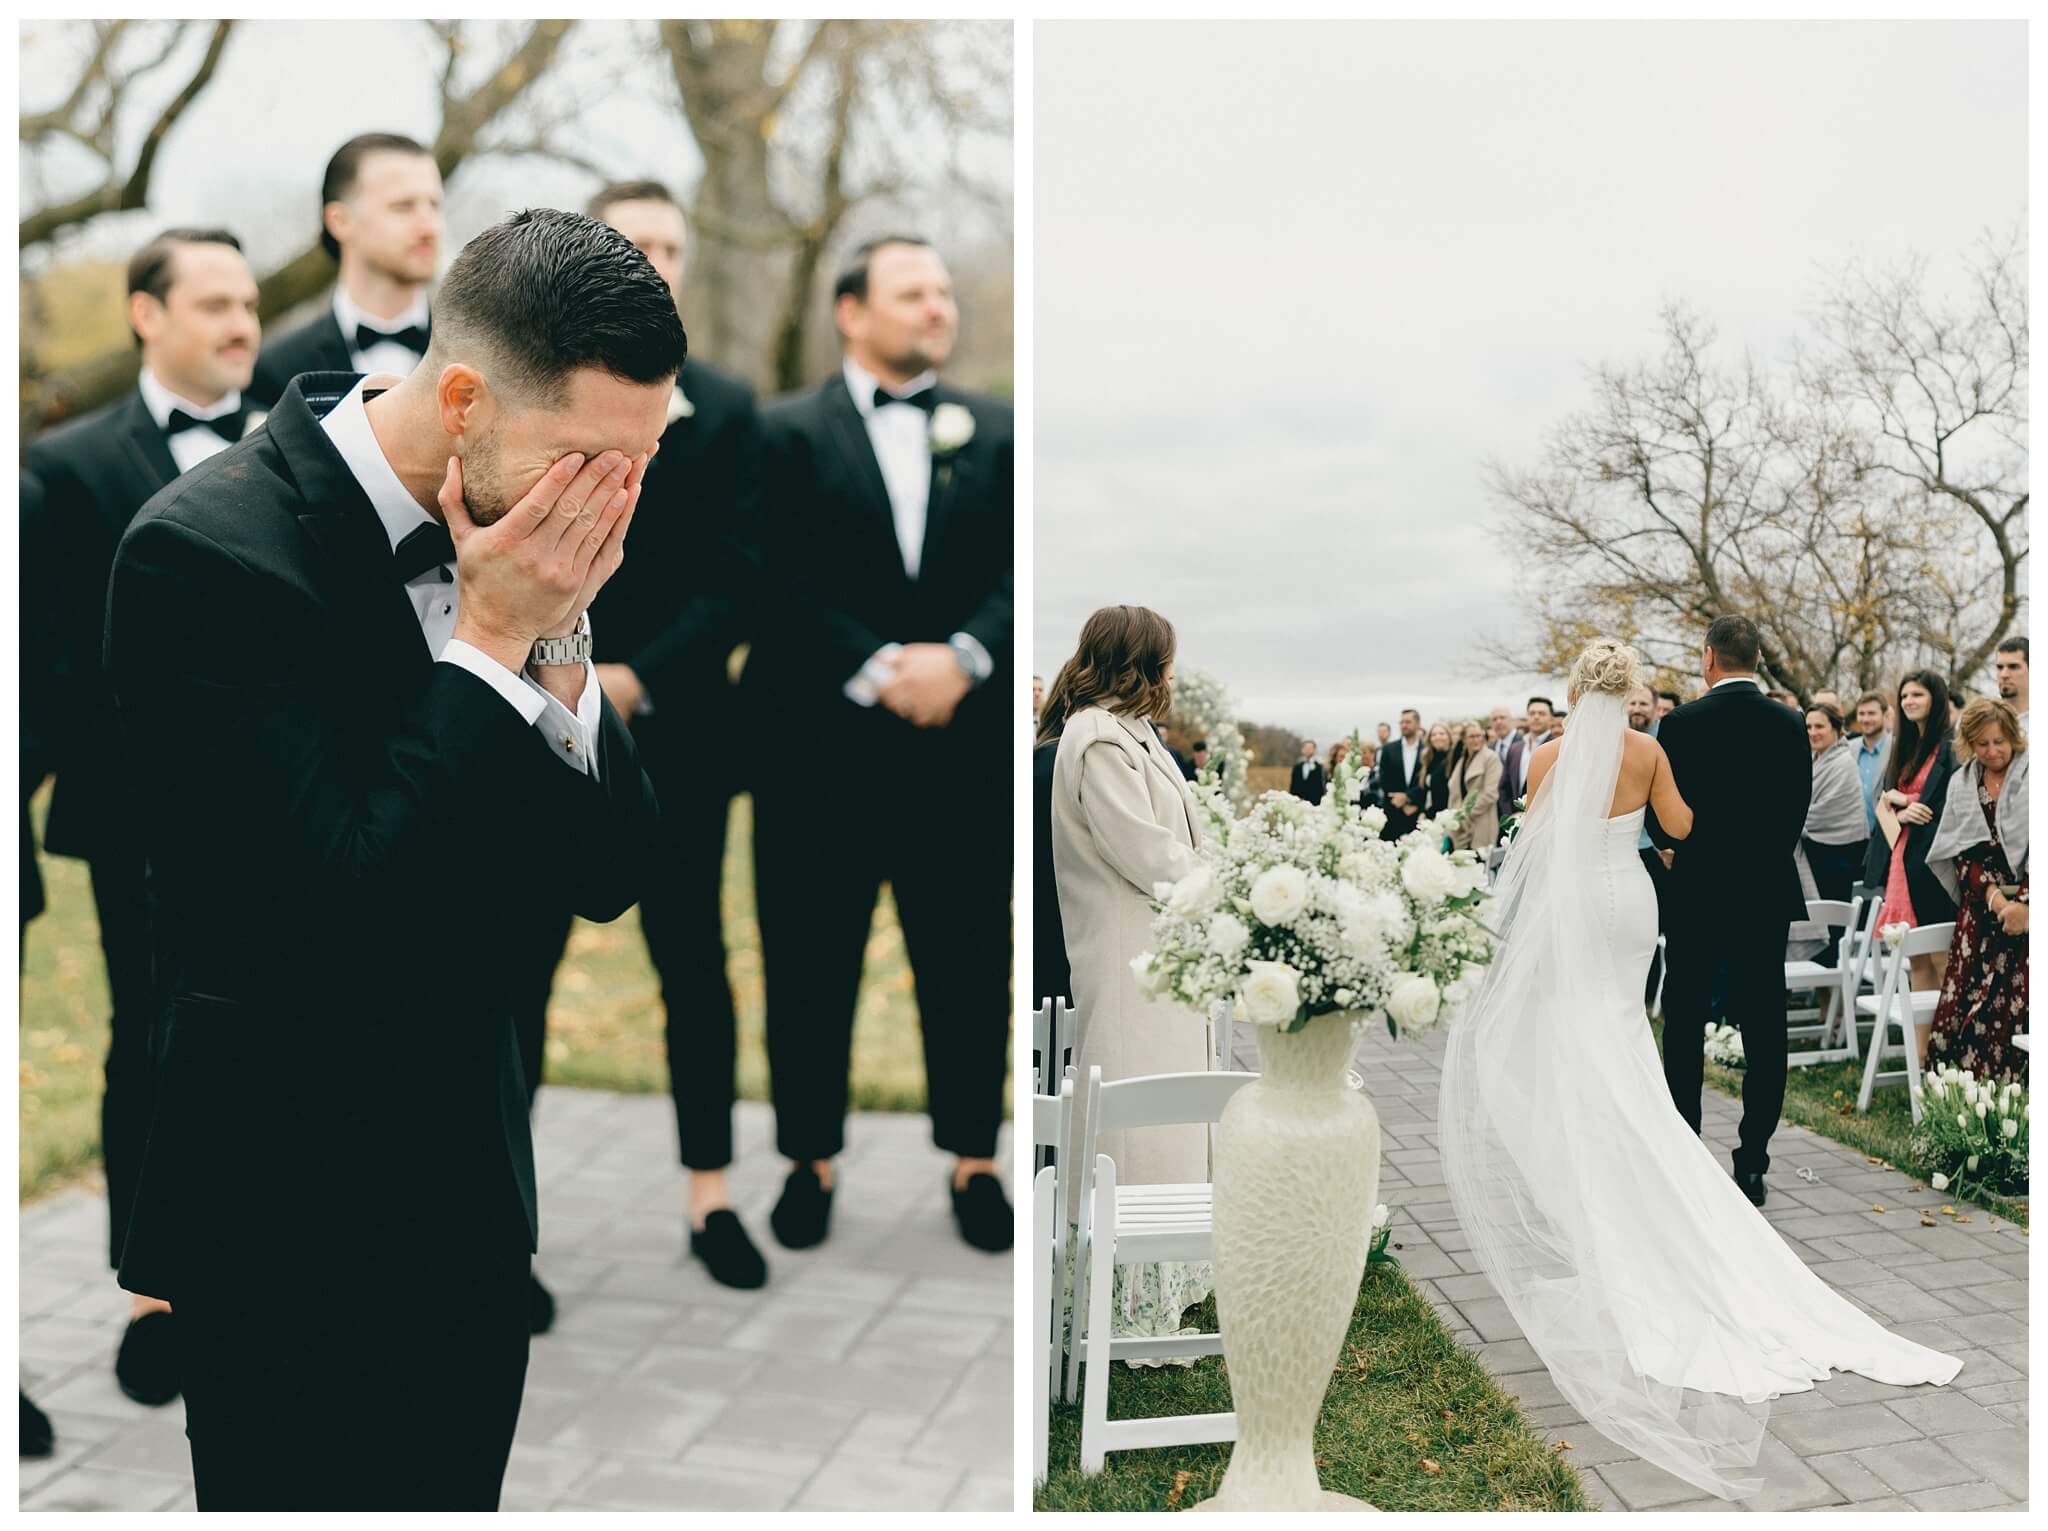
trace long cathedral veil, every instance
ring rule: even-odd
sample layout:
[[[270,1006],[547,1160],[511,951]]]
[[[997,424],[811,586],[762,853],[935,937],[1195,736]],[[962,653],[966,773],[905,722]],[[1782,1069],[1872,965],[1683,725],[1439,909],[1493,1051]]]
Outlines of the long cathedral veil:
[[[1685,1260],[1727,1212],[1689,1206],[1688,1183],[1657,1175],[1651,1109],[1678,1121],[1658,1068],[1643,1009],[1644,966],[1637,952],[1617,947],[1617,933],[1642,926],[1628,902],[1653,896],[1638,866],[1634,885],[1617,874],[1616,832],[1634,836],[1608,819],[1628,729],[1624,696],[1593,692],[1576,699],[1559,753],[1505,859],[1488,922],[1503,938],[1479,993],[1449,1036],[1443,1078],[1439,1145],[1449,1192],[1473,1253],[1567,1400],[1602,1434],[1705,1490],[1730,1499],[1755,1492],[1761,1481],[1738,1473],[1758,1460],[1771,1384],[1759,1376],[1744,1389],[1752,1399],[1688,1391],[1677,1379],[1758,1374],[1762,1368],[1717,1364],[1710,1353],[1743,1343],[1730,1329],[1726,1304],[1694,1290],[1687,1274],[1713,1262]]]

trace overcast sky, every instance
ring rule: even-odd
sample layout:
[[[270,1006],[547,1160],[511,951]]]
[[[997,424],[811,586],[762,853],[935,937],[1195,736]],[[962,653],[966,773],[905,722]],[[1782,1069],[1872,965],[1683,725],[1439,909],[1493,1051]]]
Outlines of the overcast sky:
[[[1916,249],[1950,265],[1985,227],[2006,228],[2026,211],[2026,29],[2021,23],[1367,23],[1039,25],[1036,34],[1035,668],[1051,676],[1090,609],[1121,600],[1159,608],[1179,629],[1182,665],[1212,671],[1238,694],[1245,716],[1330,737],[1416,704],[1427,719],[1523,700],[1538,677],[1487,675],[1472,635],[1517,631],[1523,609],[1481,472],[1486,459],[1532,463],[1549,426],[1584,402],[1586,366],[1654,352],[1660,303],[1682,297],[1719,325],[1728,355],[1782,356],[1826,273],[1852,258],[1883,264]]]

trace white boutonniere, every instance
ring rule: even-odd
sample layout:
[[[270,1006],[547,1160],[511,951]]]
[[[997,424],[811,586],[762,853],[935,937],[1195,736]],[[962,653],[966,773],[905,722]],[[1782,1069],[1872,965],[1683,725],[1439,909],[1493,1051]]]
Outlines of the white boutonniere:
[[[971,440],[975,431],[975,421],[971,412],[963,405],[949,402],[937,405],[932,414],[929,427],[930,446],[935,455],[947,456],[957,452]]]
[[[245,438],[253,434],[262,427],[267,418],[267,411],[259,410],[253,410],[247,415],[242,435]]]
[[[695,412],[694,403],[687,398],[679,382],[673,390],[666,417],[667,423],[672,423],[679,419],[693,416]]]

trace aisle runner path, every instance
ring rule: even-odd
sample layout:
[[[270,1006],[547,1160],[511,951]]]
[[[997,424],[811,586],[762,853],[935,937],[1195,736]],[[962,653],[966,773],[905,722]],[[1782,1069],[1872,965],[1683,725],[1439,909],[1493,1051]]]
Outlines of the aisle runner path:
[[[1896,1510],[2024,1509],[2027,1501],[2027,1237],[2004,1220],[1956,1203],[1972,1221],[1923,1229],[1913,1208],[1942,1205],[1945,1198],[1829,1139],[1786,1123],[1775,1136],[1765,1215],[1804,1262],[1895,1332],[1962,1358],[1965,1368],[1950,1387],[1895,1388],[1842,1372],[1808,1392],[1774,1401],[1760,1466],[1766,1486],[1742,1507],[1757,1510],[1847,1509]],[[1565,1401],[1484,1276],[1476,1274],[1448,1200],[1435,1145],[1443,1034],[1397,1044],[1377,1027],[1361,1042],[1357,1064],[1384,1128],[1381,1200],[1390,1207],[1400,1261],[1459,1341],[1478,1354],[1547,1440],[1567,1442],[1591,1498],[1609,1510],[1734,1508],[1605,1440]],[[1703,1099],[1705,1135],[1724,1165],[1735,1141],[1740,1105],[1710,1088]],[[1240,1027],[1232,1048],[1239,1067],[1258,1068],[1256,1039]],[[1819,1185],[1798,1177],[1810,1168]]]
[[[505,1490],[503,1509],[1008,1509],[1013,1418],[1011,1261],[971,1250],[957,1238],[944,1188],[951,1162],[932,1149],[924,1116],[861,1114],[852,1121],[830,1241],[798,1255],[773,1245],[766,1216],[781,1186],[767,1106],[740,1105],[733,1187],[742,1212],[771,1262],[771,1284],[761,1293],[732,1293],[681,1259],[683,1190],[668,1099],[550,1087],[541,1098],[537,1137],[544,1242],[540,1271],[561,1305],[555,1332],[534,1341],[527,1391]],[[182,1402],[148,1411],[120,1395],[111,1371],[126,1306],[104,1267],[104,1199],[76,1189],[21,1213],[21,1375],[56,1423],[58,1455],[21,1465],[22,1509],[191,1509]]]

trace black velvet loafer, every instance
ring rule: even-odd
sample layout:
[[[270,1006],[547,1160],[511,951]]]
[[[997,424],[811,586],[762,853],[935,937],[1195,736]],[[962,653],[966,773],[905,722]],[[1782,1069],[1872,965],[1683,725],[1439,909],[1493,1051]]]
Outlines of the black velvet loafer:
[[[810,1248],[822,1243],[828,1232],[833,1190],[824,1187],[815,1171],[807,1163],[792,1171],[786,1179],[784,1189],[770,1217],[772,1231],[779,1242],[788,1249]]]
[[[164,1405],[179,1395],[181,1388],[178,1343],[172,1312],[156,1309],[129,1322],[117,1354],[115,1373],[122,1392],[135,1402],[151,1407]]]
[[[972,1246],[990,1252],[1006,1251],[1012,1247],[1014,1231],[1013,1210],[996,1176],[983,1172],[970,1175],[965,1189],[953,1187],[949,1179],[953,1210],[963,1238]]]
[[[529,1305],[529,1332],[533,1335],[542,1335],[550,1331],[555,1319],[556,1305],[552,1295],[539,1279],[537,1273],[530,1272]]]
[[[740,1289],[756,1289],[765,1285],[768,1273],[765,1261],[735,1213],[727,1208],[708,1213],[703,1231],[690,1231],[689,1242],[690,1252],[703,1262],[713,1280],[725,1286]]]
[[[48,1416],[28,1398],[25,1392],[20,1392],[20,1456],[26,1460],[50,1457],[54,1449],[54,1431]]]

